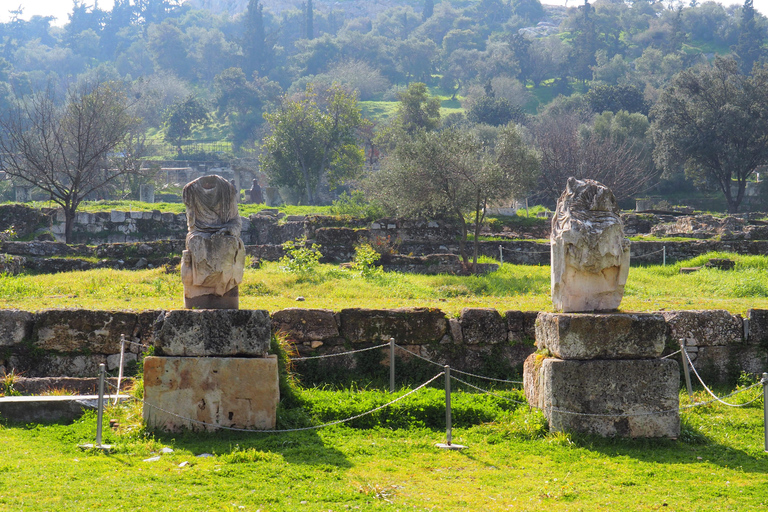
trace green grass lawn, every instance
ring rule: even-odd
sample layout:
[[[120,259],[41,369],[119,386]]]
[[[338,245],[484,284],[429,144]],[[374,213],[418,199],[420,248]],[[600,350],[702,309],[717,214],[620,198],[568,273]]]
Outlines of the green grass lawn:
[[[550,267],[503,264],[498,271],[483,276],[423,275],[383,273],[366,279],[351,270],[324,263],[303,274],[285,272],[277,262],[267,262],[259,269],[246,269],[244,280],[240,287],[240,307],[244,309],[265,309],[274,311],[290,307],[323,308],[335,310],[353,307],[386,308],[407,307],[435,307],[455,316],[465,307],[491,307],[503,312],[507,310],[550,310]],[[743,256],[727,253],[711,253],[694,259],[665,266],[635,266],[631,268],[621,309],[625,311],[651,311],[681,309],[723,309],[744,315],[749,308],[768,309],[768,256]],[[138,310],[182,308],[182,290],[178,269],[157,269],[136,271],[104,269],[47,275],[0,276],[0,308],[17,308],[27,310],[67,307]],[[691,274],[679,274],[680,267],[699,266],[714,257],[729,257],[738,262],[734,271],[707,269]]]
[[[460,392],[454,394],[457,409],[481,411],[453,430],[453,442],[468,446],[464,451],[443,451],[434,446],[446,438],[440,420],[443,391],[429,388],[402,401],[395,415],[397,426],[384,420],[376,427],[340,425],[314,431],[289,433],[187,432],[172,434],[145,431],[140,424],[140,405],[113,407],[105,413],[104,442],[115,445],[113,454],[80,451],[76,445],[95,440],[95,414],[90,413],[71,424],[31,425],[0,424],[0,503],[4,510],[45,511],[89,510],[204,511],[341,511],[348,510],[529,511],[764,510],[768,503],[767,481],[768,455],[763,450],[761,401],[740,409],[711,404],[683,412],[680,440],[605,439],[589,436],[549,432],[540,412],[497,399]],[[328,392],[308,389],[301,398],[301,410],[314,424],[344,415],[388,394],[378,391]],[[761,394],[757,387],[730,399],[742,403]],[[110,417],[120,420],[120,428],[113,432],[106,423]],[[168,446],[173,453],[159,452]]]

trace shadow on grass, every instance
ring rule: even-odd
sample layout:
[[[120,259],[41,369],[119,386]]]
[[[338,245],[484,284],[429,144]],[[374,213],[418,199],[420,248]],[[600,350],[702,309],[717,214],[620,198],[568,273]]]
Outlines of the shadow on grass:
[[[570,439],[574,446],[605,455],[612,458],[619,457],[628,457],[642,462],[666,464],[694,464],[709,463],[725,468],[740,468],[747,473],[768,473],[768,454],[750,452],[721,443],[706,435],[696,432],[695,437],[686,439],[691,433],[690,426],[683,421],[680,440],[664,439],[640,439],[604,438],[594,435],[570,434]]]
[[[351,464],[342,452],[332,446],[328,446],[316,431],[282,433],[222,431],[212,432],[200,432],[186,431],[179,433],[170,433],[159,431],[153,432],[155,439],[162,444],[189,451],[197,455],[208,453],[220,456],[252,449],[257,451],[280,454],[287,463],[313,466],[328,465],[343,469],[352,468]]]

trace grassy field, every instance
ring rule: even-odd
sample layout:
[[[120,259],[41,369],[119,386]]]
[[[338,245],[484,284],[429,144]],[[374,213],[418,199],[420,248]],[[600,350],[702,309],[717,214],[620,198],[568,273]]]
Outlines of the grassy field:
[[[351,270],[323,263],[304,273],[283,272],[280,264],[267,262],[259,269],[247,269],[240,290],[240,307],[246,309],[265,309],[273,311],[290,307],[324,308],[336,310],[352,307],[387,308],[406,307],[435,307],[455,316],[465,307],[491,307],[500,310],[551,310],[549,266],[503,265],[498,271],[482,276],[429,276],[395,273],[382,273],[366,278]],[[621,308],[625,311],[651,311],[681,309],[723,309],[744,315],[749,308],[768,309],[768,256],[743,256],[727,253],[711,253],[694,259],[666,266],[636,266],[631,268]],[[48,275],[0,276],[0,308],[16,308],[30,310],[65,307],[79,307],[93,309],[173,309],[182,307],[182,287],[178,270],[159,268],[139,271],[122,271],[105,269]],[[730,257],[737,262],[735,271],[707,269],[691,274],[679,274],[680,266],[700,266],[712,257]]]
[[[165,511],[343,511],[347,510],[430,511],[529,511],[764,510],[768,503],[767,483],[768,455],[763,450],[761,400],[741,409],[712,404],[691,409],[682,414],[682,434],[680,440],[622,440],[549,432],[541,413],[500,400],[459,392],[454,394],[456,409],[466,413],[453,432],[454,442],[468,446],[464,451],[442,451],[434,446],[445,439],[442,423],[442,390],[427,389],[402,401],[397,411],[377,418],[378,426],[342,425],[313,431],[275,434],[234,432],[165,434],[144,431],[140,423],[140,405],[114,407],[105,414],[104,442],[114,444],[114,453],[82,452],[76,445],[94,440],[96,417],[92,412],[72,424],[28,425],[0,424],[0,506],[8,511],[128,510]],[[300,397],[303,420],[319,424],[384,399],[387,393],[376,391],[327,392],[309,389]],[[759,386],[730,399],[742,403],[760,395]],[[109,418],[119,419],[120,427],[113,432],[106,423]],[[519,398],[513,391],[500,393]]]

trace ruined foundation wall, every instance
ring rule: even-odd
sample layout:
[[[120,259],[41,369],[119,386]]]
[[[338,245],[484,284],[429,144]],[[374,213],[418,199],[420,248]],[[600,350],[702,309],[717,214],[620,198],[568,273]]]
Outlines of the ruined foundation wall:
[[[325,355],[385,344],[393,336],[398,345],[413,353],[439,364],[482,375],[509,378],[519,374],[522,363],[534,350],[535,312],[508,311],[500,312],[493,309],[465,309],[458,318],[449,317],[439,309],[423,308],[384,310],[353,308],[335,312],[330,310],[289,308],[271,314],[272,329],[285,335],[299,356]],[[119,363],[120,335],[124,333],[131,343],[127,348],[126,359],[129,369],[138,362],[141,345],[155,345],[154,325],[161,311],[128,312],[63,309],[34,312],[0,309],[0,374],[13,371],[25,377],[94,377],[100,363],[105,363],[109,371],[116,372]],[[677,351],[682,339],[698,371],[708,383],[734,380],[742,371],[758,374],[768,369],[768,310],[750,310],[746,319],[723,311],[662,311],[666,325],[665,355]],[[321,377],[334,371],[366,378],[368,372],[388,364],[388,348],[376,351],[297,363],[297,373],[310,372]],[[420,360],[414,356],[398,350],[398,363],[409,369]]]

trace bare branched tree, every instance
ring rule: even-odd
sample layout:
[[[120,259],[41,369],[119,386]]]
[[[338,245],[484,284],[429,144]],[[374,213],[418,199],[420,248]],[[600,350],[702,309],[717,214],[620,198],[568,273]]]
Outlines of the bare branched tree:
[[[543,197],[555,203],[565,187],[569,176],[581,179],[592,179],[602,183],[611,189],[618,200],[625,199],[648,190],[659,174],[650,160],[646,148],[640,146],[638,141],[628,138],[622,140],[597,134],[592,131],[583,129],[583,124],[576,114],[562,114],[544,119],[534,129],[536,143],[541,159],[541,174],[538,191]]]
[[[138,125],[138,120],[130,114],[123,89],[119,83],[85,83],[68,89],[63,102],[58,102],[53,86],[33,94],[14,105],[0,117],[0,168],[13,178],[26,182],[50,194],[51,200],[61,206],[65,215],[65,235],[67,243],[72,242],[72,228],[76,210],[86,196],[101,189],[126,173],[135,171],[135,164],[123,165],[136,159],[125,159],[122,150],[132,129]]]

